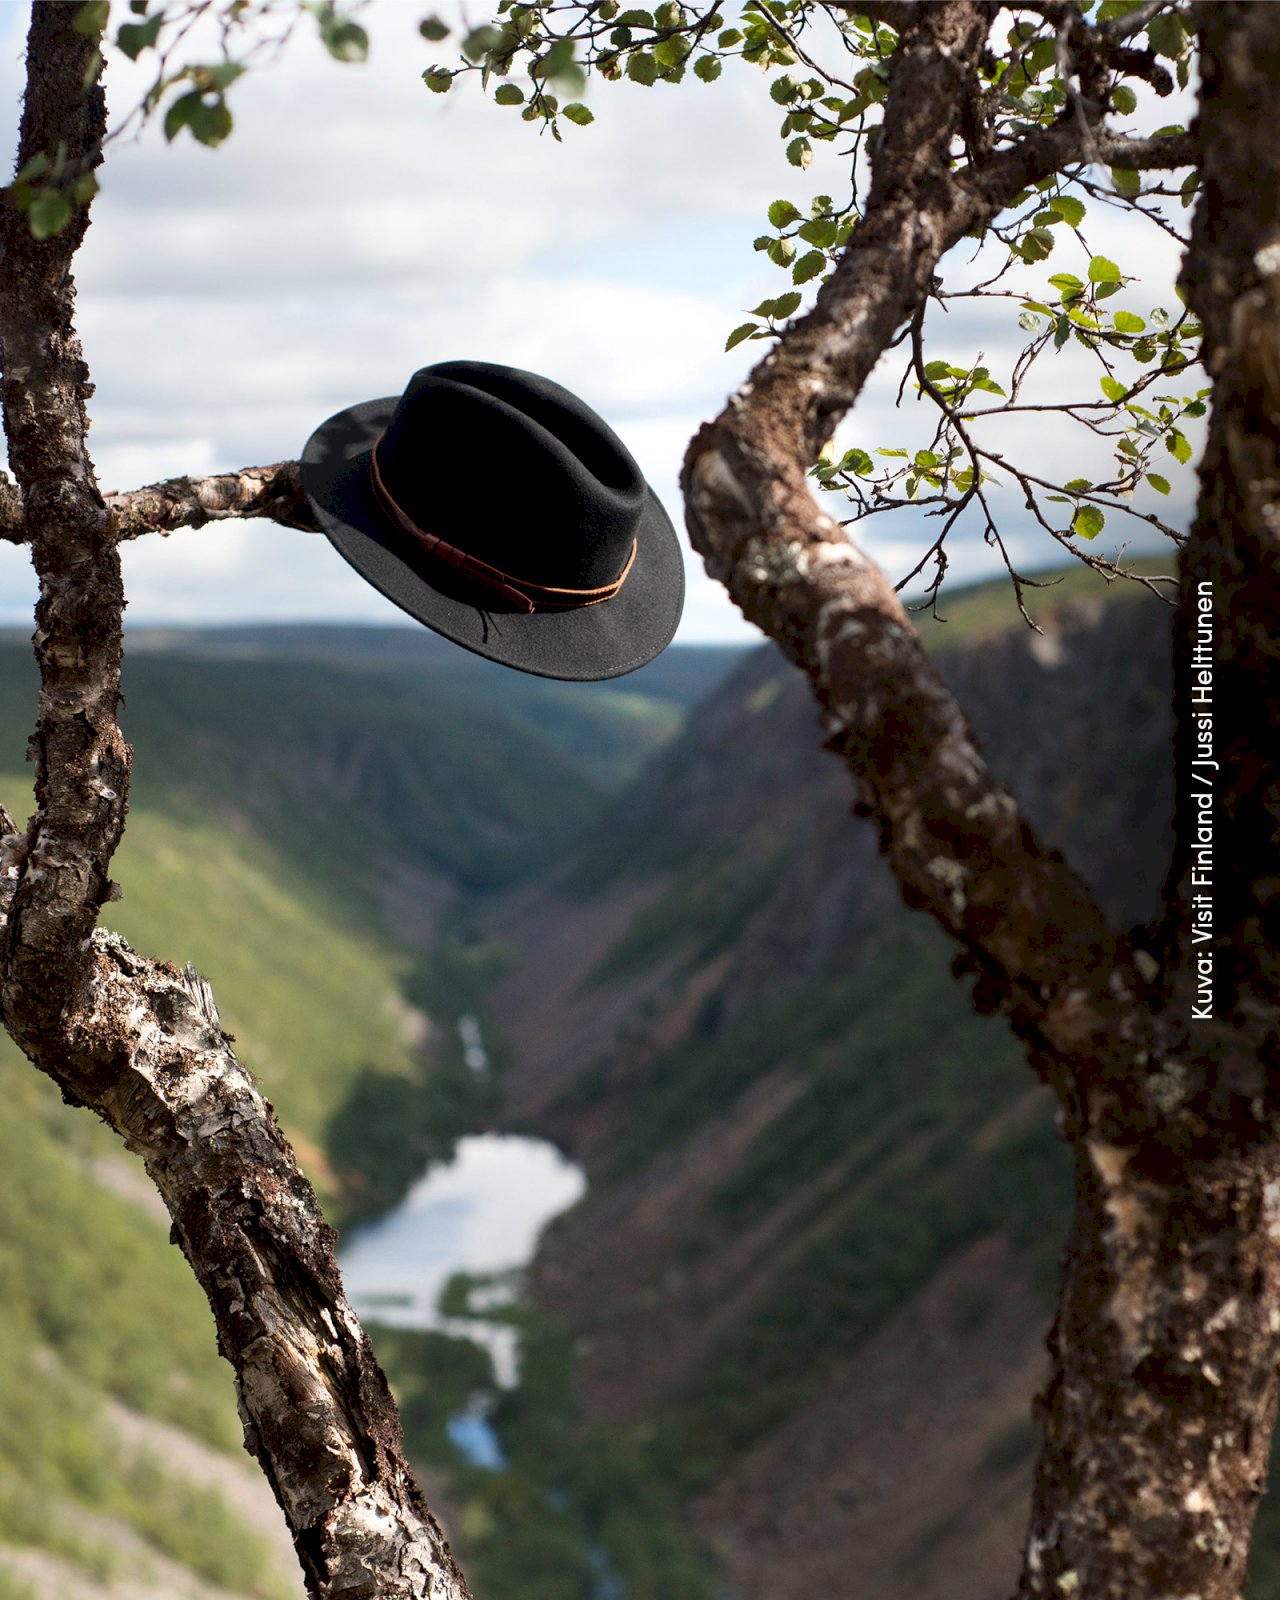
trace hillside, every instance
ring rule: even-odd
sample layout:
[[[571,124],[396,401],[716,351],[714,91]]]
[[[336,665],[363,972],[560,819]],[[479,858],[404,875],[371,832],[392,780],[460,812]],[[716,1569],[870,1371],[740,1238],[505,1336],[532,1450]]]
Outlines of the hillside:
[[[903,911],[866,826],[851,820],[848,775],[825,754],[805,684],[772,650],[760,650],[696,711],[682,737],[607,815],[588,844],[545,877],[501,896],[490,915],[520,954],[491,1000],[514,1051],[508,1089],[518,1114],[562,1142],[589,1171],[589,1195],[544,1238],[535,1275],[536,1300],[577,1335],[586,1413],[641,1440],[651,1467],[679,1490],[743,1600],[781,1600],[854,1590],[862,1600],[997,1600],[1016,1571],[1033,1438],[1028,1417],[1068,1208],[1070,1171],[1054,1134],[1051,1109],[999,1019],[979,1017],[949,973],[950,951],[928,923]],[[999,614],[989,592],[952,607],[952,624],[926,632],[991,758],[1044,834],[1068,850],[1117,918],[1136,922],[1153,908],[1168,837],[1168,611],[1134,587],[1111,595],[1073,588],[1037,599],[1042,636]]]
[[[453,673],[408,630],[307,630],[235,636],[143,636],[127,667],[124,723],[137,755],[128,831],[114,868],[123,893],[106,920],[147,952],[194,963],[211,981],[240,1054],[261,1079],[331,1213],[383,1206],[464,1128],[494,1115],[494,1105],[468,1098],[450,1013],[429,1017],[441,973],[422,953],[456,896],[477,883],[505,884],[535,869],[587,826],[628,771],[679,727],[690,686],[723,669],[716,652],[696,653],[688,671],[626,696],[530,696],[516,707],[491,677]],[[229,1371],[216,1355],[211,1319],[146,1178],[105,1129],[72,1109],[0,1039],[0,1345],[0,1596],[5,1600],[282,1600],[302,1593],[294,1559],[266,1483],[242,1451]],[[29,645],[0,640],[0,797],[20,817],[31,803],[23,756],[35,695]],[[413,1114],[371,1117],[390,1103]],[[571,751],[595,743],[591,764]]]

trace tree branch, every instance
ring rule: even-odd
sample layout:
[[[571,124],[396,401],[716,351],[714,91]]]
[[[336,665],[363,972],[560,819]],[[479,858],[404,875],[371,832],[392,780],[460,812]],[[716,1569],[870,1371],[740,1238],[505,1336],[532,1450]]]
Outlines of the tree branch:
[[[319,531],[302,490],[296,461],[282,461],[269,466],[244,468],[239,471],[202,478],[178,477],[126,492],[109,492],[105,497],[115,540],[123,542],[155,532],[165,533],[182,528],[198,528],[215,520],[261,518],[304,531]],[[21,544],[26,538],[21,490],[0,475],[0,539]]]
[[[286,461],[263,467],[255,467],[199,479],[185,477],[170,479],[136,490],[107,496],[117,539],[125,541],[153,532],[166,532],[185,527],[198,528],[211,521],[238,518],[264,518],[292,528],[315,532],[319,529],[301,488],[297,461]]]
[[[1110,166],[1136,170],[1170,170],[1189,167],[1195,164],[1197,159],[1196,141],[1190,133],[1165,135],[1146,138],[1136,138],[1099,131],[1095,142],[1100,159]]]
[[[342,1289],[329,1228],[268,1106],[230,1050],[207,986],[193,973],[143,959],[116,937],[94,931],[100,906],[112,895],[108,866],[124,825],[130,754],[118,727],[123,597],[118,546],[121,511],[129,533],[179,520],[287,509],[298,493],[293,463],[197,483],[185,480],[127,497],[114,518],[98,489],[85,441],[88,375],[74,331],[71,263],[88,222],[82,205],[62,233],[36,241],[23,214],[9,207],[0,222],[5,268],[0,287],[4,419],[11,463],[21,489],[21,537],[29,542],[41,589],[35,639],[41,686],[34,754],[37,810],[24,834],[0,808],[0,1017],[21,1048],[74,1099],[94,1109],[142,1156],[174,1219],[174,1232],[213,1306],[222,1354],[233,1364],[246,1436],[284,1510],[311,1594],[322,1600],[468,1600],[467,1589],[407,1467],[394,1403]],[[100,161],[105,115],[95,40],[76,31],[81,7],[42,0],[33,7],[19,163],[56,149],[83,171]]]
[[[896,332],[928,291],[939,258],[968,231],[993,217],[1024,184],[1079,157],[1080,133],[1073,115],[957,176],[950,171],[950,152],[986,35],[986,11],[971,0],[947,0],[923,10],[898,51],[865,213],[814,309],[792,327],[713,424],[703,427],[689,448],[682,477],[691,540],[748,618],[762,627],[808,675],[825,715],[830,744],[851,766],[863,811],[873,816],[907,902],[925,908],[962,944],[983,971],[985,1000],[1002,1007],[1070,1108],[1080,1084],[1132,1050],[1116,1046],[1121,1017],[1133,997],[1127,953],[1089,891],[1033,834],[1012,797],[989,773],[965,720],[925,653],[887,579],[814,503],[805,474]]]

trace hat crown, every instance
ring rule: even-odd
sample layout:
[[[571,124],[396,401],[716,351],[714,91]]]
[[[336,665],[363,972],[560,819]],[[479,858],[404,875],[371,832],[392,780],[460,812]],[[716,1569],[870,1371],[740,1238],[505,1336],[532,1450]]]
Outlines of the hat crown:
[[[609,426],[586,404],[554,381],[515,369],[470,361],[449,361],[418,370],[409,381],[377,447],[378,472],[397,507],[417,528],[516,578],[556,588],[591,589],[615,581],[627,562],[647,501],[647,487],[637,464]]]

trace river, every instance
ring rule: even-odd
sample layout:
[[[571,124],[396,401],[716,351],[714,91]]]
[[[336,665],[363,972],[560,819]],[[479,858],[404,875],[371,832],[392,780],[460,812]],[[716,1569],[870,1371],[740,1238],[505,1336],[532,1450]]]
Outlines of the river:
[[[487,1134],[460,1139],[453,1163],[430,1168],[392,1212],[350,1231],[339,1255],[348,1294],[361,1319],[410,1328],[434,1328],[471,1338],[491,1352],[499,1385],[510,1386],[516,1381],[518,1356],[514,1330],[486,1321],[443,1317],[437,1307],[441,1290],[455,1273],[495,1274],[521,1268],[531,1259],[542,1227],[581,1197],[586,1187],[582,1171],[548,1143],[526,1137]],[[472,1070],[489,1070],[475,1018],[466,1015],[459,1021],[459,1033]]]

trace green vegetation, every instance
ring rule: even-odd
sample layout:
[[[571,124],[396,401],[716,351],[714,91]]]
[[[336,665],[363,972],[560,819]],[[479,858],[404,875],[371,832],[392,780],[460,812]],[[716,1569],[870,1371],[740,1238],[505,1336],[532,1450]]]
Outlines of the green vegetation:
[[[761,1077],[781,1069],[800,1078],[801,1092],[760,1133],[686,1226],[676,1251],[686,1264],[751,1238],[753,1228],[784,1214],[784,1235],[766,1232],[741,1262],[739,1281],[756,1285],[753,1296],[669,1399],[650,1458],[687,1494],[705,1488],[738,1456],[818,1391],[834,1364],[860,1346],[973,1239],[1006,1232],[1048,1294],[1067,1221],[1071,1180],[1045,1102],[974,1145],[980,1133],[1030,1089],[1020,1051],[1001,1020],[976,1016],[947,972],[945,940],[933,928],[898,911],[861,953],[856,969],[838,971],[773,1008],[749,1012],[735,1026],[662,1055],[617,1087],[615,1062],[581,1076],[560,1107],[584,1118],[600,1096],[626,1095],[613,1138],[596,1154],[592,1176],[597,1192],[671,1155]]]
[[[931,651],[947,650],[967,641],[1027,627],[1018,612],[1015,592],[1005,576],[991,581],[944,590],[937,608],[939,621],[927,611],[914,617],[925,647]],[[1024,602],[1033,619],[1041,619],[1063,605],[1131,602],[1146,596],[1146,603],[1153,603],[1149,589],[1133,581],[1117,580],[1108,585],[1096,572],[1078,563],[1063,568],[1035,575],[1034,584],[1024,590]],[[1126,569],[1148,577],[1172,575],[1177,564],[1171,556],[1129,557],[1124,564]],[[1167,585],[1160,592],[1169,593]]]
[[[239,1449],[241,1436],[227,1369],[215,1355],[213,1322],[200,1291],[178,1251],[167,1243],[165,1227],[135,1204],[103,1189],[94,1176],[103,1162],[129,1160],[113,1135],[84,1115],[72,1116],[48,1081],[35,1073],[6,1038],[0,1044],[0,1094],[6,1109],[0,1124],[0,1307],[10,1327],[0,1346],[15,1355],[29,1343],[47,1350],[78,1380],[139,1410],[175,1424],[220,1449]],[[58,1435],[28,1411],[45,1403],[61,1405],[56,1384],[30,1386],[11,1359],[0,1368],[0,1459],[11,1459],[20,1441]],[[59,1415],[70,1418],[76,1407],[69,1398]]]
[[[697,966],[730,946],[752,913],[765,901],[776,886],[785,863],[781,852],[744,874],[739,863],[727,855],[720,863],[701,861],[697,872],[677,876],[661,897],[636,915],[622,938],[603,955],[588,977],[587,984],[598,987],[618,982],[641,971],[677,959],[683,969]]]
[[[271,1555],[214,1492],[190,1484],[151,1457],[127,1454],[112,1435],[101,1404],[104,1395],[192,1434],[219,1449],[239,1453],[242,1441],[229,1370],[217,1355],[212,1319],[196,1282],[159,1221],[135,1203],[102,1187],[103,1165],[131,1161],[105,1127],[64,1107],[52,1085],[30,1068],[6,1038],[0,1042],[0,1094],[7,1112],[0,1122],[0,1394],[0,1544],[33,1545],[69,1559],[102,1581],[118,1571],[122,1558],[106,1533],[85,1522],[84,1511],[132,1530],[156,1550],[224,1588],[270,1600],[281,1592]]]
[[[0,1600],[41,1600],[36,1590],[30,1585],[4,1566],[0,1564]],[[3,1561],[3,1552],[0,1548],[0,1563]]]
[[[487,1073],[467,1067],[456,1028],[508,957],[501,947],[479,941],[463,915],[447,914],[430,957],[411,955],[385,933],[369,890],[392,855],[442,876],[442,894],[533,869],[595,817],[605,786],[621,783],[670,733],[684,711],[673,680],[652,694],[603,691],[588,702],[564,685],[537,686],[496,713],[483,683],[451,696],[449,678],[385,664],[375,672],[301,661],[201,660],[149,655],[131,663],[125,718],[137,751],[131,822],[113,872],[124,894],[103,919],[147,953],[194,964],[213,984],[225,1025],[278,1108],[312,1178],[353,1217],[392,1204],[429,1158],[446,1157],[457,1135],[497,1121],[505,1049],[486,1027]],[[241,1445],[229,1371],[216,1355],[212,1318],[162,1222],[129,1195],[133,1162],[104,1127],[62,1105],[54,1089],[1,1040],[0,1057],[0,1349],[0,1596],[26,1593],[4,1566],[3,1545],[33,1545],[63,1557],[104,1583],[135,1565],[111,1533],[122,1528],[221,1588],[270,1600],[276,1583],[270,1557],[217,1496],[174,1477],[154,1456],[125,1453],[107,1430],[106,1395],[237,1454]],[[494,1579],[482,1592],[556,1597],[589,1592],[596,1537],[583,1510],[547,1512],[548,1479],[531,1458],[500,1481],[464,1468],[471,1517],[505,1529],[511,1508],[526,1508],[511,1538],[476,1535]],[[457,1463],[444,1422],[493,1378],[487,1356],[465,1340],[381,1330],[378,1345],[403,1380],[406,1423],[423,1461]],[[35,699],[28,649],[0,644],[0,797],[21,818],[31,801],[21,759]],[[637,1544],[629,1565],[642,1566],[644,1531],[623,1521],[609,1537]],[[592,1515],[605,1515],[593,1468]],[[525,1560],[533,1587],[512,1587]]]
[[[474,1345],[436,1333],[418,1334],[379,1328],[375,1342],[400,1404],[411,1459],[447,1471],[461,1510],[451,1536],[475,1592],[489,1600],[594,1600],[602,1572],[610,1575],[629,1600],[711,1600],[716,1591],[710,1565],[689,1534],[678,1499],[655,1475],[642,1450],[621,1431],[585,1426],[574,1390],[574,1350],[567,1332],[520,1303],[492,1312],[494,1320],[516,1324],[521,1336],[520,1381],[514,1390],[494,1390],[487,1357]],[[476,1393],[486,1394],[507,1464],[497,1473],[461,1464],[444,1426]],[[467,1291],[455,1284],[455,1298]]]

